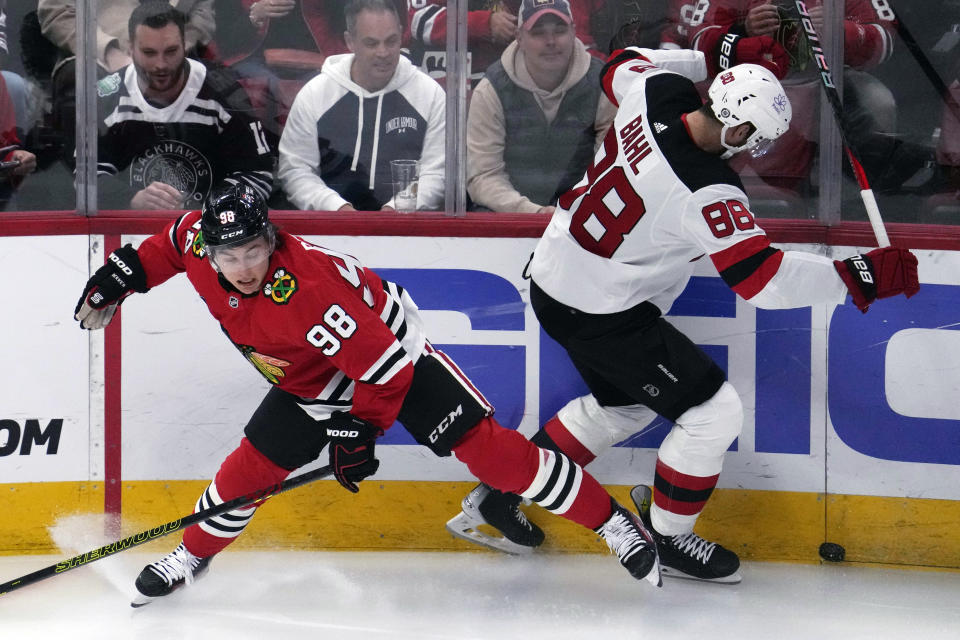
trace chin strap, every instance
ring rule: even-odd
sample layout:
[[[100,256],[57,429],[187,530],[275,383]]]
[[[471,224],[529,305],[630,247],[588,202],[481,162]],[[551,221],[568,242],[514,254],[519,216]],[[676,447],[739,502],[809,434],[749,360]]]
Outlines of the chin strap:
[[[726,134],[731,129],[731,125],[727,124],[723,124],[721,129],[720,140],[721,144],[726,150],[720,157],[725,160],[730,158],[737,153],[746,149],[746,145],[742,145],[737,148],[726,143]]]

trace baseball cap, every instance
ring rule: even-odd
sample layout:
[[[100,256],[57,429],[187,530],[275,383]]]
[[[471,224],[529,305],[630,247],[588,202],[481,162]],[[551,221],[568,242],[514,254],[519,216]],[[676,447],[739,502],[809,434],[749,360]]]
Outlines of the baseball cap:
[[[531,29],[539,18],[545,14],[550,13],[559,16],[562,20],[568,24],[572,24],[573,20],[569,2],[568,0],[523,0],[518,15],[518,23],[520,27],[526,30]]]

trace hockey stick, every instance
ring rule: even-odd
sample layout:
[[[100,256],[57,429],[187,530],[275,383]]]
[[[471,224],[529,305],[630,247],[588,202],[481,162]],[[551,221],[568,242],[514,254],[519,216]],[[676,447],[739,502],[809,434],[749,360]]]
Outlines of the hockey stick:
[[[266,488],[258,490],[223,503],[197,512],[182,518],[139,533],[65,560],[0,585],[0,596],[12,591],[118,553],[188,527],[192,525],[233,510],[241,508],[302,485],[324,478],[332,473],[332,467],[327,465]]]
[[[860,194],[872,228],[880,247],[890,246],[890,242],[873,192],[861,162],[850,144],[845,131],[842,102],[832,78],[831,72],[827,64],[820,38],[813,25],[812,20],[803,1],[794,0],[804,30],[804,34],[811,49],[818,68],[822,86],[833,111],[844,144],[846,155],[850,163],[860,189]]]

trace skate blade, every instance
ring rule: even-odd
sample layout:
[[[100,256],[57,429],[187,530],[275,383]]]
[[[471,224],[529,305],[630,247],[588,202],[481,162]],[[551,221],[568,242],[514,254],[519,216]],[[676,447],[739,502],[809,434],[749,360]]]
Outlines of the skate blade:
[[[156,598],[148,596],[138,593],[133,599],[129,605],[133,608],[139,608],[147,605],[154,601]]]
[[[723,584],[739,584],[742,580],[742,575],[738,572],[725,576],[717,578],[709,579],[690,575],[678,570],[663,565],[661,571],[663,576],[676,579],[682,579],[700,582]]]
[[[479,529],[479,526],[487,524],[484,520],[474,518],[466,513],[462,512],[446,522],[446,529],[454,536],[494,550],[514,555],[523,555],[530,554],[535,548],[517,544],[502,536],[496,537],[490,535]]]
[[[664,573],[659,561],[659,559],[657,559],[652,570],[643,578],[649,583],[661,589],[663,584],[662,576]]]

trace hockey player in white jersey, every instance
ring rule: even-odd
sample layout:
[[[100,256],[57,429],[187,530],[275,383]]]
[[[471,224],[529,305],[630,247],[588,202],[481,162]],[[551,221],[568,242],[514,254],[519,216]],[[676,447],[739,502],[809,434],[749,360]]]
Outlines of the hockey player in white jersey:
[[[903,294],[909,298],[919,290],[916,258],[908,250],[888,246],[838,262],[812,253],[775,249],[755,220],[739,178],[724,161],[737,152],[759,149],[784,133],[791,123],[791,105],[775,76],[759,65],[736,65],[715,77],[704,105],[691,80],[651,62],[662,53],[632,48],[613,53],[602,75],[604,89],[619,111],[601,149],[581,182],[564,195],[530,262],[531,304],[545,331],[564,347],[592,393],[570,402],[532,438],[541,447],[561,451],[582,465],[652,420],[654,411],[675,423],[658,451],[653,489],[638,485],[631,494],[657,542],[664,575],[722,582],[740,581],[738,555],[693,533],[694,525],[718,480],[725,452],[740,432],[743,413],[740,398],[721,370],[705,352],[663,318],[686,285],[698,259],[710,259],[726,284],[742,298],[762,309],[843,303],[847,293],[864,313],[875,299]],[[517,510],[519,500],[480,485],[463,500],[463,512],[447,524],[453,534],[514,553],[538,545],[544,535]],[[484,521],[496,525],[506,538],[487,536],[477,527]]]

